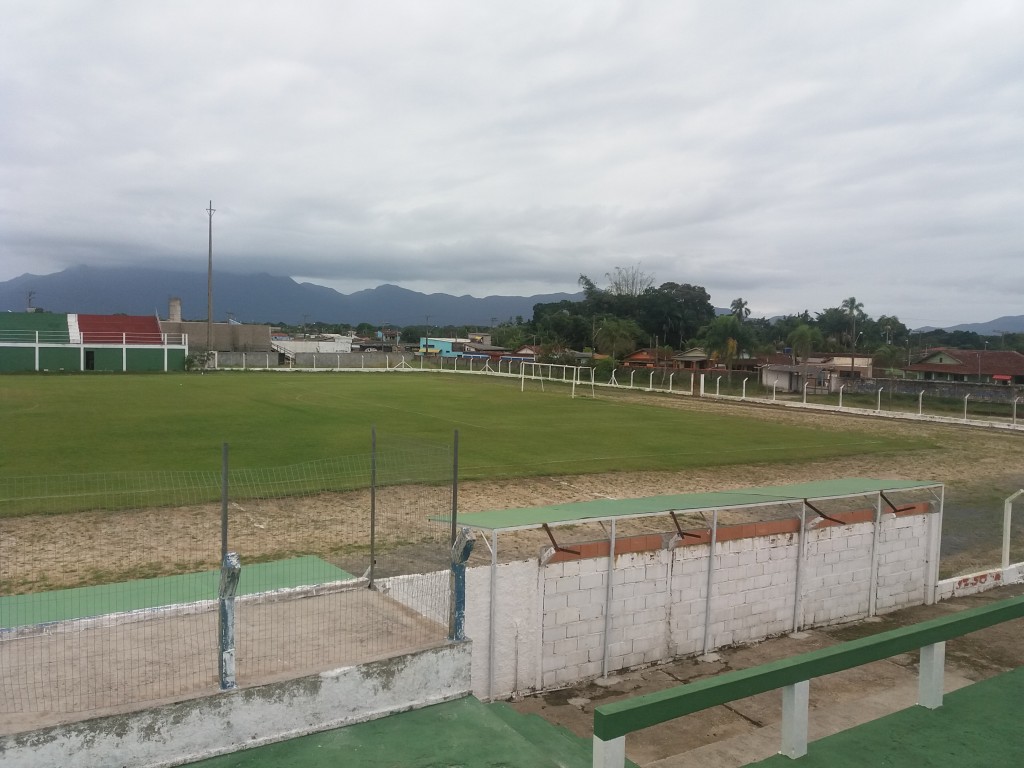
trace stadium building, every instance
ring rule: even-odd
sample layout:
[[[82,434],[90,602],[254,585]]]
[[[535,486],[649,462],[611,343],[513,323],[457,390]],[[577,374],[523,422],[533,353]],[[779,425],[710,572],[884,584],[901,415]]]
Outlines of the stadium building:
[[[8,312],[0,314],[0,373],[56,371],[159,372],[184,370],[188,349],[188,336],[183,333],[165,333],[157,317],[119,315],[57,314],[36,311],[19,313]]]

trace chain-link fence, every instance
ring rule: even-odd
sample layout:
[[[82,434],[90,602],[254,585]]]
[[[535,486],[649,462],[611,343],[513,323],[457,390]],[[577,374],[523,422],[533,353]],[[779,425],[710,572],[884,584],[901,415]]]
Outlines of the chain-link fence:
[[[369,454],[263,469],[230,469],[226,445],[222,472],[157,472],[11,478],[0,478],[0,731],[17,731],[64,719],[127,709],[211,692],[234,681],[243,686],[283,679],[427,647],[447,638],[449,580],[408,579],[407,575],[448,567],[451,524],[430,521],[453,512],[455,487],[455,446],[392,440],[377,444],[376,436]],[[240,569],[226,568],[236,553]]]

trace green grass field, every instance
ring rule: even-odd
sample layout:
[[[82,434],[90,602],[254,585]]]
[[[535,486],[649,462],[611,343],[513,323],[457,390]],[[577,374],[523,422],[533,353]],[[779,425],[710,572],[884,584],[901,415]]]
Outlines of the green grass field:
[[[543,393],[535,383],[522,393],[518,380],[436,374],[236,374],[207,375],[0,376],[0,400],[7,438],[0,445],[0,477],[164,470],[218,470],[223,442],[230,443],[232,467],[262,468],[369,452],[371,426],[384,441],[390,436],[450,443],[455,429],[460,433],[460,477],[468,478],[571,474],[619,470],[668,470],[699,466],[787,461],[926,448],[924,443],[874,437],[855,431],[823,431],[717,414],[626,402],[599,390],[597,398],[570,398],[566,387],[549,384]]]

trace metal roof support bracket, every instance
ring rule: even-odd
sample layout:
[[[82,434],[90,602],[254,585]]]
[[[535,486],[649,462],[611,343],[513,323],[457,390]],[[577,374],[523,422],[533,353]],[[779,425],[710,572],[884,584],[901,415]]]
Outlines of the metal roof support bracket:
[[[698,534],[683,531],[674,511],[669,511],[669,514],[676,528],[677,533],[680,538],[690,537],[693,538],[700,538],[702,537]]]
[[[804,504],[822,518],[840,525],[848,525],[845,521],[829,516],[817,508],[808,500],[804,499]]]
[[[578,555],[582,553],[578,550],[561,547],[555,539],[548,525],[546,523],[541,526],[542,528],[548,536],[551,542],[555,552],[563,552]]]
[[[893,513],[897,513],[912,510],[916,506],[912,505],[901,507],[897,507],[885,496],[884,492],[879,491],[879,495],[882,499],[891,509]]]

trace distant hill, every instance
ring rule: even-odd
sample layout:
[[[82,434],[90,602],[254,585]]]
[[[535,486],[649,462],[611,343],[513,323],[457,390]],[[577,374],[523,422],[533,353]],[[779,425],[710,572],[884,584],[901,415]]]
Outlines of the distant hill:
[[[440,293],[424,294],[389,284],[347,295],[313,283],[298,283],[291,278],[264,274],[243,275],[214,272],[214,320],[225,321],[229,314],[239,322],[300,324],[304,322],[393,324],[400,326],[422,324],[441,325],[468,325],[487,326],[519,316],[530,320],[534,304],[583,299],[583,294],[556,293],[531,296],[454,296]],[[144,268],[105,268],[78,266],[50,275],[25,275],[0,283],[0,311],[25,311],[30,290],[34,307],[58,313],[156,315],[166,319],[170,297],[181,298],[183,319],[204,320],[207,313],[207,274]]]
[[[979,323],[969,323],[941,328],[946,331],[956,331],[975,332],[982,336],[995,336],[1005,333],[1024,333],[1024,315],[1004,316],[991,321]],[[927,326],[916,330],[927,332],[938,328],[933,326]]]

